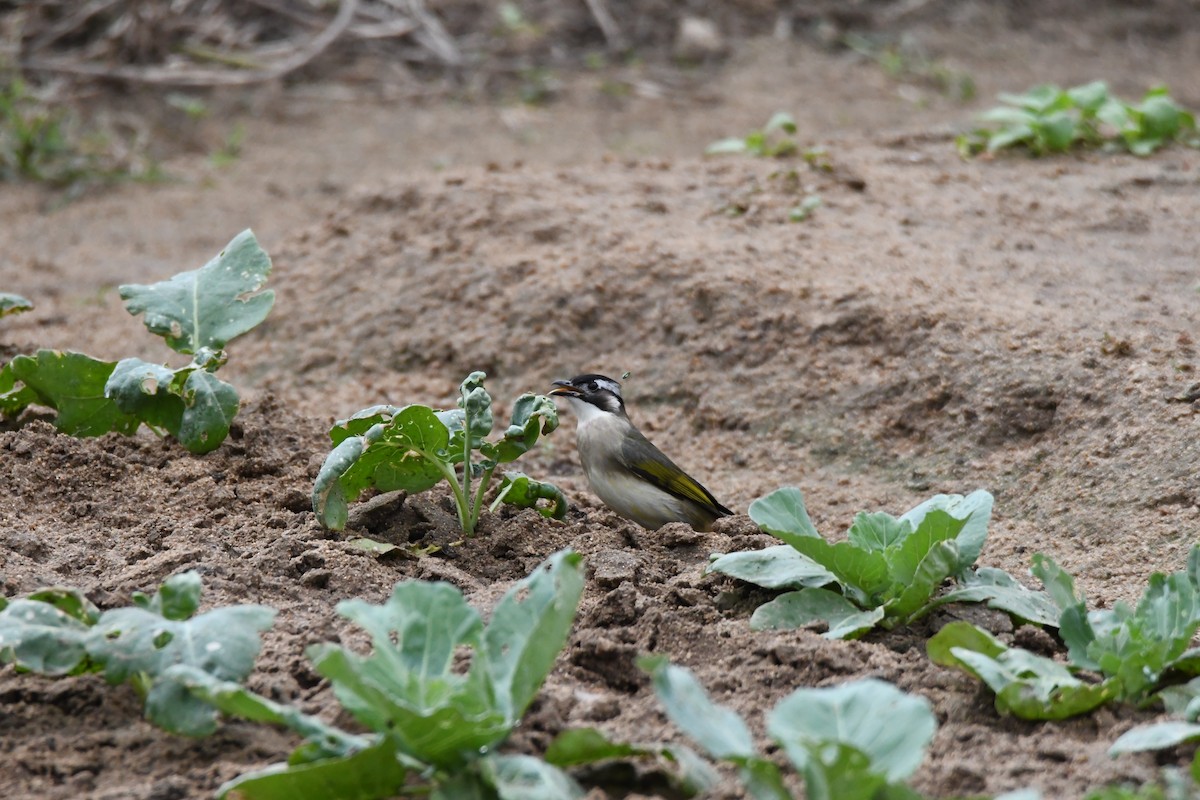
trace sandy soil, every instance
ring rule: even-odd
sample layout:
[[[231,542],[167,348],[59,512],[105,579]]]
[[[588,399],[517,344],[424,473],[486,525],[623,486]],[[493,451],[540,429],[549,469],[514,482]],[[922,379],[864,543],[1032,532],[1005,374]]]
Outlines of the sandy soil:
[[[486,517],[478,536],[459,545],[440,489],[332,535],[315,524],[308,498],[331,420],[377,402],[447,404],[465,373],[482,368],[499,403],[578,372],[632,373],[625,397],[638,426],[735,510],[782,484],[802,486],[819,530],[842,531],[858,509],[902,511],[933,493],[990,489],[998,500],[982,562],[1025,576],[1033,552],[1052,554],[1097,605],[1138,597],[1150,572],[1179,569],[1200,528],[1200,407],[1175,400],[1198,380],[1200,154],[1176,147],[1147,159],[1095,153],[1036,161],[1018,157],[961,162],[951,137],[996,90],[1104,78],[1129,95],[1164,79],[1183,103],[1200,107],[1200,30],[1185,13],[1164,32],[1119,4],[1086,23],[1016,18],[968,3],[957,14],[912,28],[933,53],[974,76],[982,98],[963,106],[922,85],[896,83],[871,63],[803,41],[738,41],[727,65],[698,71],[640,67],[641,92],[615,98],[601,86],[630,72],[565,74],[562,99],[547,107],[431,99],[405,80],[364,90],[328,83],[246,95],[248,143],[235,165],[218,170],[201,154],[179,154],[166,165],[181,180],[165,186],[126,186],[47,212],[50,196],[30,186],[0,192],[0,287],[32,298],[38,310],[0,323],[0,355],[65,346],[108,357],[171,358],[119,305],[116,283],[153,280],[201,264],[242,228],[253,227],[275,261],[276,307],[266,324],[234,344],[225,374],[248,398],[233,435],[219,451],[197,458],[148,435],[73,441],[39,421],[0,434],[0,592],[12,596],[49,583],[78,586],[107,608],[187,567],[204,573],[207,604],[262,603],[281,609],[250,685],[315,713],[334,715],[335,699],[303,659],[303,647],[347,632],[332,606],[354,596],[380,602],[400,578],[448,579],[485,609],[552,550],[571,545],[588,558],[590,578],[574,635],[511,749],[537,753],[562,728],[596,724],[617,739],[675,739],[633,658],[651,650],[693,668],[715,698],[742,711],[761,735],[763,712],[793,689],[874,675],[931,699],[941,727],[914,786],[940,798],[1038,786],[1047,797],[1072,798],[1103,782],[1154,778],[1154,757],[1106,757],[1115,737],[1154,714],[1118,707],[1065,723],[1030,724],[1000,717],[976,683],[928,663],[923,642],[956,611],[909,629],[845,644],[808,632],[754,633],[746,622],[758,594],[702,570],[709,554],[769,544],[742,512],[704,535],[676,525],[652,534],[614,516],[586,491],[568,421],[523,467],[564,487],[574,508],[564,524],[526,513]],[[134,693],[89,676],[53,681],[0,671],[0,795],[9,798],[180,798],[205,796],[223,780],[281,758],[297,743],[290,735],[235,721],[202,742],[170,737],[142,721]],[[797,113],[803,142],[826,144],[833,171],[812,170],[802,161],[700,160],[706,142],[750,129],[781,108]],[[444,546],[427,559],[374,558],[346,544],[349,535]],[[1001,637],[1053,652],[1049,636],[983,615]],[[812,192],[824,202],[806,222],[789,222],[788,210]],[[188,135],[219,142],[231,119]],[[739,797],[729,782],[714,797]]]

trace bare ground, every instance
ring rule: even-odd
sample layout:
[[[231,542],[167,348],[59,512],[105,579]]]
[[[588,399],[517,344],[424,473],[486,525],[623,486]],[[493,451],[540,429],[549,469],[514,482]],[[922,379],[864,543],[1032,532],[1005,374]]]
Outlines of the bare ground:
[[[1096,153],[1048,160],[959,161],[949,131],[971,112],[921,85],[901,90],[874,65],[806,43],[738,42],[730,63],[715,71],[639,75],[666,88],[665,97],[611,97],[591,73],[568,76],[563,99],[548,108],[425,99],[409,84],[381,88],[375,102],[346,102],[342,85],[303,86],[249,96],[245,155],[224,171],[191,154],[167,163],[178,184],[124,187],[46,212],[47,195],[27,186],[0,193],[0,287],[33,298],[37,311],[0,323],[0,353],[68,346],[102,356],[170,357],[121,308],[112,287],[198,266],[242,227],[253,227],[275,260],[276,307],[267,323],[233,345],[227,374],[249,397],[230,442],[204,458],[148,436],[73,441],[40,422],[0,434],[0,590],[11,596],[49,583],[81,586],[102,608],[121,604],[182,568],[203,572],[208,604],[263,603],[282,610],[250,685],[315,713],[334,714],[334,698],[302,657],[304,646],[346,633],[332,606],[348,596],[381,601],[400,578],[448,579],[485,609],[552,550],[571,545],[588,557],[590,581],[572,640],[511,748],[536,753],[563,728],[595,724],[617,739],[675,739],[632,659],[651,650],[692,668],[717,699],[740,710],[760,734],[763,713],[792,689],[875,675],[931,699],[941,726],[915,787],[941,797],[1036,786],[1053,798],[1079,797],[1098,783],[1154,778],[1155,758],[1105,755],[1117,735],[1154,715],[1121,708],[1062,723],[1030,724],[1000,717],[976,683],[929,664],[923,642],[948,618],[850,643],[824,641],[816,632],[755,633],[746,624],[754,593],[702,570],[709,554],[768,544],[742,513],[705,535],[675,526],[650,534],[610,514],[586,490],[567,423],[525,466],[567,489],[575,509],[564,524],[526,513],[487,517],[478,536],[455,547],[452,515],[438,491],[360,520],[355,532],[388,541],[443,544],[441,553],[419,560],[370,557],[316,525],[307,500],[331,420],[377,402],[446,404],[467,371],[484,368],[499,403],[579,371],[632,372],[626,399],[639,426],[735,510],[782,484],[802,486],[819,530],[842,531],[858,509],[904,510],[933,493],[990,489],[998,501],[982,563],[1026,576],[1032,553],[1047,552],[1071,571],[1094,604],[1137,598],[1150,572],[1179,569],[1200,528],[1200,412],[1180,398],[1197,379],[1199,156],[1178,147],[1146,159]],[[202,742],[170,737],[141,721],[134,693],[90,677],[54,681],[0,672],[0,795],[12,798],[199,798],[238,773],[286,757],[291,736],[236,721]],[[974,76],[986,105],[995,90],[1106,78],[1127,95],[1165,79],[1185,104],[1200,106],[1195,25],[1162,32],[1130,25],[1123,5],[1087,25],[1015,21],[969,4],[959,16],[914,29],[933,51]],[[698,160],[707,141],[758,125],[779,108],[798,114],[802,140],[826,143],[833,171],[813,171],[801,161]],[[983,616],[1002,638],[1053,651],[1046,635]],[[810,192],[824,201],[807,222],[789,223],[788,211]],[[740,796],[729,782],[714,796]]]

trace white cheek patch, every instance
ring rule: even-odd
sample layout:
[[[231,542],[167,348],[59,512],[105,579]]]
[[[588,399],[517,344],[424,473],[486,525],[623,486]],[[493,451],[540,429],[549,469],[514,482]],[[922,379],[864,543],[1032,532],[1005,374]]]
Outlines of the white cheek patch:
[[[607,390],[620,399],[622,396],[620,384],[613,380],[600,378],[595,380],[595,382],[599,387]]]

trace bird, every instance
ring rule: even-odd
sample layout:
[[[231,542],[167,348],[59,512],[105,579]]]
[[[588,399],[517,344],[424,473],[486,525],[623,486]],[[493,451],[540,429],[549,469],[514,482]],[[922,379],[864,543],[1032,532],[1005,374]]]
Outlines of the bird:
[[[678,466],[637,430],[627,415],[619,381],[599,374],[584,374],[570,379],[553,381],[550,395],[565,398],[577,417],[577,445],[582,465],[591,489],[611,510],[649,530],[655,530],[669,522],[685,522],[698,531],[710,531],[716,519],[735,513],[715,499],[712,493]]]

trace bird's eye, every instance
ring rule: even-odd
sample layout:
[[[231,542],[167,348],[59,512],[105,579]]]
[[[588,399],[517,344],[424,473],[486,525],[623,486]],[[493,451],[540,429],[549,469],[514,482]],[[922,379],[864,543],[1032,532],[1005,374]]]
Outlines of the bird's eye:
[[[594,392],[598,391],[599,387],[596,381],[593,380],[588,383],[587,387],[589,392]]]

